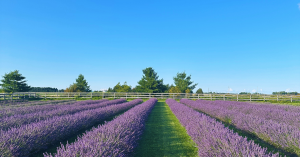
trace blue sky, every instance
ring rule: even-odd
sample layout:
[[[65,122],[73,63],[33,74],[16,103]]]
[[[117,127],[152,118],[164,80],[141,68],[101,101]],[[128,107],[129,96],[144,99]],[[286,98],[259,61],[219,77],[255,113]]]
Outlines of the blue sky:
[[[160,77],[164,79],[164,83],[172,84],[175,73],[184,71],[192,76],[192,80],[198,84],[197,88],[201,88],[205,91],[222,92],[228,92],[237,93],[243,91],[269,93],[276,91],[300,91],[300,0],[263,0],[241,1],[234,0],[228,1],[223,0],[171,1],[139,1],[135,0],[119,1],[114,0],[106,1],[17,1],[1,0],[0,5],[0,76],[17,69],[26,77],[29,85],[36,87],[47,87],[66,88],[75,81],[79,74],[83,74],[93,90],[106,89],[113,86],[119,82],[127,82],[130,86],[135,86],[142,76],[142,69],[153,67]]]

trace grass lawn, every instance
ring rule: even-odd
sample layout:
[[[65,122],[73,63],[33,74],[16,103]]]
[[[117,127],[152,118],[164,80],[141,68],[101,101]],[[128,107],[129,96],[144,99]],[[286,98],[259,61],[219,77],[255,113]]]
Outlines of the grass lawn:
[[[197,148],[195,143],[191,140],[184,127],[180,123],[176,116],[172,112],[169,107],[165,102],[157,102],[157,103],[148,118],[146,124],[146,128],[143,134],[138,146],[135,151],[135,156],[139,157],[142,156],[150,157],[161,156],[197,156]]]

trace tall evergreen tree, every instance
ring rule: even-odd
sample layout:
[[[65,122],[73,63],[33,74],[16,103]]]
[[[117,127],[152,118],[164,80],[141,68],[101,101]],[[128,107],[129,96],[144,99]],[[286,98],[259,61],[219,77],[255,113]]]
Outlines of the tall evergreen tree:
[[[163,83],[163,79],[158,79],[159,77],[152,67],[149,67],[143,70],[143,74],[144,74],[141,80],[137,82],[139,83],[138,84],[135,89],[136,92],[156,93],[160,93],[166,91],[167,89],[167,88]]]
[[[91,92],[90,87],[89,85],[88,87],[88,82],[85,80],[83,75],[81,73],[76,80],[77,90],[81,92]]]
[[[185,72],[181,72],[183,73],[177,73],[177,76],[173,78],[174,82],[174,83],[176,86],[177,87],[178,87],[181,92],[181,93],[185,93],[188,88],[191,92],[197,85],[198,84],[193,84],[193,81],[191,81],[191,75],[187,76]]]
[[[19,92],[27,92],[29,91],[31,87],[27,85],[25,78],[22,74],[20,74],[18,70],[16,70],[4,75],[2,81],[1,79],[2,84],[0,84],[0,85],[4,91],[4,92],[8,93]]]

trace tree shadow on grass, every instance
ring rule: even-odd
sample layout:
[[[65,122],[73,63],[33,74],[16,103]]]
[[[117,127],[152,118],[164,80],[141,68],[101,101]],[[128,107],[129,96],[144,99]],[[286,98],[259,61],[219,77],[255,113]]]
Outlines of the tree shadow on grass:
[[[134,156],[144,156],[148,157],[159,156],[197,156],[197,150],[196,145],[191,139],[184,128],[165,102],[158,102],[152,111],[148,118],[144,132],[137,148],[135,149]]]

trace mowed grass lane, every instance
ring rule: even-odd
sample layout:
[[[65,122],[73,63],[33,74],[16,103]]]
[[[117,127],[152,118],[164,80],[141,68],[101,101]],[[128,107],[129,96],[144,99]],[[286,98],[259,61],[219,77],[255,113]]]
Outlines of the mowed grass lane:
[[[196,145],[191,139],[184,128],[165,102],[157,102],[148,119],[146,123],[146,127],[138,146],[135,150],[134,156],[138,157],[143,156],[147,157],[160,156],[197,156],[197,150]]]

